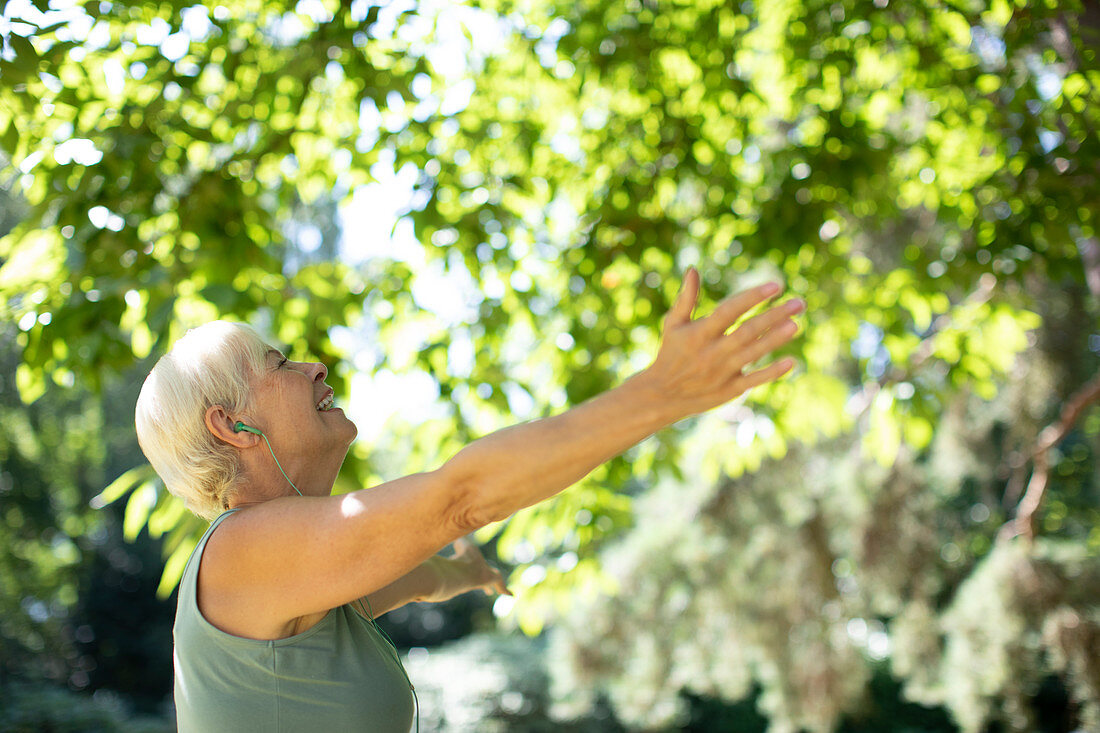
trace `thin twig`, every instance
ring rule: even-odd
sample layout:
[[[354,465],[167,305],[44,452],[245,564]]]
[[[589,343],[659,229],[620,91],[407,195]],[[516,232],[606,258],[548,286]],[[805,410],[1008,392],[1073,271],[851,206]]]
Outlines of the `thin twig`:
[[[1032,540],[1035,534],[1036,514],[1043,501],[1049,482],[1049,452],[1063,440],[1088,406],[1100,399],[1100,373],[1071,396],[1063,406],[1058,420],[1042,430],[1030,455],[1033,466],[1032,474],[1023,497],[1017,506],[1014,519],[1007,521],[998,534],[998,541],[1003,542],[1020,535]]]

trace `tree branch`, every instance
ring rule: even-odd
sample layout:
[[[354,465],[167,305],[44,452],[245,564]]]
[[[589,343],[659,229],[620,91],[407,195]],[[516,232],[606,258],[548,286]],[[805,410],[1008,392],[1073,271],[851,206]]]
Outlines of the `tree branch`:
[[[1023,534],[1029,541],[1034,538],[1036,514],[1044,498],[1049,481],[1049,451],[1062,441],[1080,417],[1085,408],[1100,399],[1100,373],[1072,395],[1063,406],[1058,420],[1042,430],[1030,455],[1033,466],[1033,472],[1023,497],[1017,506],[1015,519],[1008,520],[998,533],[998,541],[1003,542]]]

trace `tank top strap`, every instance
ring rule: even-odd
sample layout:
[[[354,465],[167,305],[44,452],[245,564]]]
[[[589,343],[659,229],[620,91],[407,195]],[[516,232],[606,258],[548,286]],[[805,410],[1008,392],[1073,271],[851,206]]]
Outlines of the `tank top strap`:
[[[234,512],[239,511],[240,507],[227,510],[213,520],[196,545],[186,563],[180,579],[181,590],[188,589],[197,583],[197,567],[206,544],[213,532],[222,521]]]

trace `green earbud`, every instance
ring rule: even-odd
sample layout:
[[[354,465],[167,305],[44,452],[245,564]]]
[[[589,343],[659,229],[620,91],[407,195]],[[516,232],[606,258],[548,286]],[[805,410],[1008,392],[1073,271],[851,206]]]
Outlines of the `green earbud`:
[[[239,432],[243,431],[258,435],[263,436],[263,434],[260,430],[247,425],[242,422],[238,421],[234,427],[234,432]]]

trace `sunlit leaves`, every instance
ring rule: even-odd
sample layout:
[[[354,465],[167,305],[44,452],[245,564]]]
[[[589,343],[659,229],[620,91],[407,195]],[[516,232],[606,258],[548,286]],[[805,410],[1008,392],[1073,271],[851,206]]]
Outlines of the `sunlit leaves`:
[[[746,482],[813,444],[851,439],[882,482],[837,481],[825,497],[820,483],[789,476],[775,500],[742,503],[753,530],[707,535],[706,553],[686,541],[683,558],[751,549],[761,577],[816,579],[832,616],[827,625],[797,599],[778,610],[808,639],[839,621],[865,590],[873,609],[931,625],[927,594],[946,593],[974,558],[989,551],[989,497],[973,529],[956,529],[971,508],[949,505],[977,479],[956,470],[912,502],[890,471],[912,459],[949,463],[956,446],[942,444],[948,411],[969,393],[990,401],[1040,337],[1045,282],[1069,291],[1085,288],[1084,254],[1094,247],[1098,110],[1095,50],[1081,44],[1079,8],[1006,2],[865,4],[814,0],[744,3],[577,2],[481,3],[499,39],[465,46],[477,58],[466,68],[433,68],[407,14],[355,4],[309,13],[263,3],[204,12],[211,26],[202,38],[178,36],[185,19],[174,5],[112,6],[101,14],[102,41],[75,53],[46,30],[13,41],[0,94],[5,147],[35,213],[0,244],[0,309],[20,326],[25,363],[15,372],[23,397],[158,353],[186,327],[218,316],[259,320],[293,350],[332,362],[335,380],[351,377],[350,357],[330,336],[336,328],[367,329],[377,354],[358,360],[384,379],[408,378],[440,407],[419,425],[395,419],[370,445],[354,447],[337,487],[342,491],[439,464],[470,440],[505,425],[577,405],[644,366],[657,347],[660,322],[688,265],[704,276],[700,314],[734,290],[773,278],[809,304],[797,342],[783,351],[800,362],[792,376],[642,445],[562,496],[488,530],[522,590],[513,617],[531,634],[559,615],[571,593],[600,589],[599,560],[612,539],[628,537],[638,500],[666,481],[703,495],[734,476]],[[295,226],[390,168],[414,182],[400,262],[339,263],[333,240],[307,258],[296,247]],[[172,554],[162,589],[171,587],[198,530],[151,484],[129,478],[108,494],[128,501],[128,530],[163,533]],[[647,596],[704,619],[757,610],[749,580],[743,593]],[[780,668],[791,645],[759,623],[767,704],[802,711]],[[1094,537],[1093,514],[1052,511],[1049,528]],[[462,287],[450,301],[433,292],[444,272]],[[793,577],[760,548],[792,551]],[[847,551],[836,577],[815,564]],[[818,545],[802,556],[789,546],[790,533]],[[744,676],[714,688],[733,694],[748,684]],[[659,656],[657,643],[641,655],[648,673]],[[861,670],[847,645],[836,664]],[[697,524],[685,519],[674,529],[692,540]],[[898,529],[885,544],[875,526]]]
[[[367,45],[360,21],[378,18],[378,7],[353,20],[346,6],[324,19],[261,4],[199,12],[166,6],[114,6],[100,16],[91,41],[78,47],[58,40],[64,34],[85,33],[80,22],[42,30],[12,42],[18,58],[5,69],[5,109],[23,109],[9,127],[19,135],[7,151],[22,169],[21,188],[33,204],[53,201],[25,228],[9,234],[8,252],[36,252],[35,239],[51,238],[69,252],[65,265],[90,277],[68,279],[59,271],[50,283],[22,260],[5,256],[7,274],[0,307],[17,317],[27,311],[24,294],[36,291],[26,281],[37,278],[51,297],[37,309],[55,315],[54,323],[74,323],[85,291],[101,292],[106,303],[117,277],[133,278],[147,292],[152,311],[173,294],[176,318],[191,323],[230,313],[242,318],[259,308],[280,308],[269,295],[235,284],[237,296],[227,289],[239,266],[278,272],[283,238],[274,219],[294,186],[301,200],[312,201],[341,182],[345,188],[363,180],[363,169],[374,161],[374,151],[357,149],[359,101],[404,93],[424,61],[393,41]],[[119,324],[113,333],[90,337],[66,326],[45,330],[44,339],[81,348],[83,365],[92,370],[123,363],[121,349],[143,356],[167,335],[169,320],[139,318],[130,310],[120,318],[109,311],[96,315]],[[60,152],[70,137],[94,144],[99,157],[65,161]],[[68,368],[67,359],[39,359],[32,363],[48,371]],[[30,43],[51,49],[36,60]],[[62,285],[77,298],[58,297]],[[38,104],[11,106],[34,98]]]

